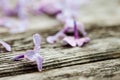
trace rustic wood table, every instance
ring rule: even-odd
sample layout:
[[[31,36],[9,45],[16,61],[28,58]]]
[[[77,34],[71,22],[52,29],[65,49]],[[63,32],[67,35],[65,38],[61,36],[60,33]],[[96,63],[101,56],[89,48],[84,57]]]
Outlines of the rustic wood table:
[[[110,0],[93,0],[89,5],[82,7],[80,12],[81,16],[79,17],[79,21],[84,23],[85,25],[86,31],[88,32],[88,36],[91,38],[91,42],[85,45],[84,47],[80,48],[79,47],[71,48],[66,47],[59,43],[53,45],[49,44],[45,40],[47,36],[54,34],[59,30],[61,29],[63,25],[58,22],[57,20],[52,17],[46,16],[48,15],[32,16],[30,14],[29,20],[30,23],[28,31],[23,33],[17,34],[10,34],[6,33],[6,29],[0,28],[0,39],[2,39],[12,45],[12,52],[6,52],[3,47],[0,47],[0,76],[0,80],[120,80],[120,12],[120,8],[119,3],[120,5],[120,0],[111,0],[111,2],[108,1]],[[39,33],[42,37],[41,54],[44,58],[43,69],[41,72],[38,72],[35,64],[31,62],[29,62],[25,60],[17,61],[13,61],[12,58],[16,55],[26,51],[26,50],[31,49],[33,48],[32,35],[35,33]]]

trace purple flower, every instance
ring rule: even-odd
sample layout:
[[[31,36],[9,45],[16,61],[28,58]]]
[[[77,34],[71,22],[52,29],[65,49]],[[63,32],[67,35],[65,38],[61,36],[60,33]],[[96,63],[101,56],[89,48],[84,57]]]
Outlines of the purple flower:
[[[11,46],[7,43],[1,40],[0,41],[0,45],[1,43],[3,47],[4,46],[7,51],[11,51]]]
[[[84,29],[84,26],[83,25],[78,23],[78,22],[71,19],[72,20],[67,20],[67,21],[63,29],[61,30],[53,36],[51,36],[47,37],[47,42],[53,44],[54,42],[55,44],[57,40],[62,40],[66,43],[72,46],[83,46],[83,44],[89,42],[90,40],[87,36],[86,38],[87,34]],[[72,31],[74,34],[74,36],[68,36],[67,33],[71,33]],[[78,31],[82,33],[82,37],[80,39]]]
[[[63,40],[64,42],[72,46],[72,47],[77,46],[81,47],[82,45],[83,47],[84,43],[88,43],[90,40],[90,38],[86,37],[81,38],[79,37],[78,28],[76,21],[74,21],[74,36],[66,36]]]
[[[41,39],[39,34],[35,34],[34,36],[33,34],[33,39],[34,45],[35,45],[33,50],[27,50],[26,52],[19,55],[13,58],[13,60],[18,60],[22,58],[24,58],[33,62],[36,62],[38,70],[41,71],[42,70],[43,58],[40,54],[40,49]]]

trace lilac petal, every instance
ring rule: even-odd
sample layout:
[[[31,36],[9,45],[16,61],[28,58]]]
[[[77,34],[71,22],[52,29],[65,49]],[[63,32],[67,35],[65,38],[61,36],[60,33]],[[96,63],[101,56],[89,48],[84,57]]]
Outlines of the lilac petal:
[[[57,40],[62,40],[66,35],[62,32],[61,31],[57,33],[53,36],[46,37],[48,38],[46,39],[48,43],[52,44],[57,42]]]
[[[0,5],[2,8],[4,14],[7,14],[9,11],[9,0],[0,0]]]
[[[21,54],[16,56],[12,59],[15,61],[20,60],[18,59],[24,58],[24,54]]]
[[[74,18],[73,17],[73,16],[71,12],[67,10],[62,10],[62,12],[56,16],[57,20],[61,21],[63,23],[67,23],[68,19],[69,21]]]
[[[41,71],[42,70],[43,58],[42,56],[37,56],[36,58],[36,62],[38,70]]]
[[[76,42],[74,38],[75,37],[66,37],[63,39],[63,43],[64,42],[72,46],[72,47],[76,46]]]
[[[37,66],[39,71],[43,70],[42,69],[43,58],[41,57],[39,53],[34,53],[34,51],[32,50],[28,50],[24,55],[24,57],[28,60],[33,61],[31,62],[36,62]]]
[[[25,59],[32,61],[35,61],[35,57],[36,59],[35,54],[33,50],[27,50],[24,55]]]
[[[90,38],[86,37],[79,39],[76,40],[77,45],[80,47],[84,45],[84,44],[89,42],[90,40]]]
[[[84,28],[84,25],[77,22],[77,26],[79,31],[82,33],[83,37],[87,36],[87,34]]]
[[[66,34],[65,34],[69,29],[69,27],[65,26],[63,29],[58,32],[53,36],[46,37],[48,38],[46,39],[48,43],[52,44],[57,42],[57,40],[61,40],[66,37]]]
[[[11,46],[7,43],[3,41],[0,41],[0,43],[4,46],[7,51],[11,51]]]
[[[42,0],[40,3],[39,9],[37,9],[41,12],[46,13],[52,15],[54,15],[60,12],[61,12],[60,8],[57,3],[59,2],[56,0],[57,1],[53,0],[50,1],[46,0]]]
[[[46,39],[48,43],[52,44],[55,43],[56,43],[57,39],[56,40],[54,36],[48,36],[50,37],[46,37],[48,38]]]
[[[83,39],[77,39],[76,42],[79,47],[83,46],[84,42],[85,43]]]
[[[39,34],[34,34],[33,37],[33,41],[35,46],[40,46],[41,42],[41,38]]]
[[[39,53],[40,51],[40,49],[41,45],[40,47],[41,42],[41,38],[39,34],[35,34],[34,36],[33,34],[33,41],[35,46],[34,47],[34,51],[35,53]]]
[[[15,10],[17,13],[19,18],[22,19],[26,19],[27,15],[26,17],[26,12],[25,7],[27,3],[27,0],[18,0],[18,2],[16,6]]]

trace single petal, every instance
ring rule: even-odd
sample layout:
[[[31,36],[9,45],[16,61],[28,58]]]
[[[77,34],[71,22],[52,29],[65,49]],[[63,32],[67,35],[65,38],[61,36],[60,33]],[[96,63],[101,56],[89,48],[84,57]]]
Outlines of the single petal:
[[[84,26],[82,23],[78,23],[77,21],[77,26],[79,31],[82,33],[83,37],[87,36],[87,32],[85,31]]]
[[[84,41],[83,39],[77,39],[76,42],[79,47],[83,46],[85,42]]]
[[[20,60],[18,59],[24,58],[24,54],[21,54],[16,56],[12,59],[15,61]]]
[[[3,41],[0,41],[0,43],[4,46],[7,51],[11,51],[11,46],[7,43]]]
[[[54,36],[48,36],[50,37],[46,37],[48,38],[46,39],[48,43],[52,44],[55,43],[56,43],[57,39],[56,40]]]
[[[35,55],[34,50],[27,50],[24,55],[25,59],[27,59],[31,61],[35,61],[36,60],[36,56]]]
[[[84,44],[89,42],[90,40],[90,38],[86,37],[78,39],[77,38],[76,42],[79,47],[83,46]]]
[[[33,41],[35,46],[40,46],[41,42],[41,38],[39,34],[34,34],[33,37]]]
[[[43,58],[42,56],[37,56],[36,58],[36,62],[38,70],[41,71],[42,70]]]
[[[75,37],[65,37],[63,40],[63,42],[67,43],[73,47],[76,46],[76,42],[74,38]]]
[[[60,31],[53,36],[46,37],[48,38],[46,39],[48,43],[52,44],[57,42],[57,40],[61,40],[66,36],[64,32],[67,30],[65,29],[64,29]]]
[[[38,9],[40,12],[46,13],[51,15],[55,15],[61,12],[60,7],[60,5],[58,5],[58,1],[56,0],[50,0],[52,1],[45,0],[41,0],[40,5]]]

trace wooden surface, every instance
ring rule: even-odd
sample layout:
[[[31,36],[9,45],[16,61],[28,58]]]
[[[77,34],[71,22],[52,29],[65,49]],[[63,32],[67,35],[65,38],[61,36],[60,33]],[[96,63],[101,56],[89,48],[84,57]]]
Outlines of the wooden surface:
[[[7,52],[3,49],[5,48],[0,47],[0,76],[0,80],[120,80],[120,34],[119,13],[114,6],[118,7],[118,5],[116,5],[119,0],[111,0],[111,3],[107,3],[108,1],[109,0],[103,1],[104,0],[98,1],[99,0],[94,0],[90,6],[91,6],[89,10],[87,9],[86,9],[81,12],[82,17],[80,16],[81,21],[85,23],[86,27],[86,31],[88,32],[88,36],[91,38],[91,42],[87,44],[82,48],[77,47],[73,48],[68,48],[70,47],[63,46],[61,42],[56,43],[58,44],[52,45],[46,43],[45,38],[49,35],[55,34],[62,26],[59,22],[54,19],[51,18],[44,15],[37,17],[39,18],[34,18],[34,16],[30,17],[30,27],[28,31],[24,33],[11,35],[5,32],[6,31],[1,31],[0,39],[2,39],[12,45],[12,52]],[[43,70],[42,72],[38,72],[35,64],[27,61],[26,60],[16,61],[11,60],[14,56],[23,52],[26,50],[34,48],[33,47],[32,36],[35,32],[41,34],[42,38],[42,45],[41,52],[40,54],[45,58],[43,66]],[[101,7],[102,3],[106,3],[105,7]],[[110,9],[108,8],[112,5],[113,9],[108,10]],[[113,14],[109,13],[109,11],[115,12]],[[100,10],[94,10],[95,7]],[[114,1],[117,3],[112,4]]]

